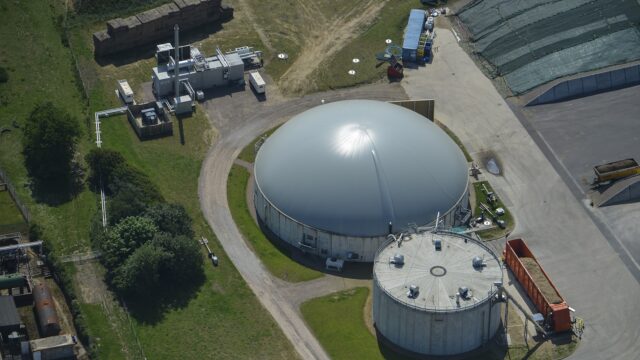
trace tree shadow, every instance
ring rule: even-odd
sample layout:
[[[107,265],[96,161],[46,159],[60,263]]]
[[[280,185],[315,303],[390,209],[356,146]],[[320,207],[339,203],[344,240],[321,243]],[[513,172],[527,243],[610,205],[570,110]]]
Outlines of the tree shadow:
[[[154,292],[139,296],[126,298],[126,304],[131,315],[138,321],[146,325],[154,325],[162,321],[169,310],[185,308],[196,295],[198,290],[205,282],[206,278],[203,270],[193,277],[188,282],[174,283],[166,283],[158,290]]]
[[[31,177],[28,185],[31,191],[32,196],[37,203],[42,203],[51,206],[59,206],[72,200],[84,190],[84,172],[78,163],[73,163],[71,177],[64,179],[39,179]]]

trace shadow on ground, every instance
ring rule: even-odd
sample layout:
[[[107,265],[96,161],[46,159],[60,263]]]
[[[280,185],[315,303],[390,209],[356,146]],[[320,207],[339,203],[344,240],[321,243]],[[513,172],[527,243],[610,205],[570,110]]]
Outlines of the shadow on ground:
[[[166,312],[173,309],[178,309],[186,307],[193,298],[195,298],[199,288],[205,283],[206,278],[203,271],[189,282],[165,284],[161,289],[154,293],[150,293],[140,297],[126,299],[126,305],[132,317],[144,324],[153,325],[163,321]]]
[[[372,279],[372,273],[373,263],[345,262],[343,272],[327,271],[325,267],[326,257],[322,257],[311,253],[305,252],[298,248],[281,240],[271,231],[266,227],[262,221],[258,217],[258,225],[269,241],[280,251],[285,255],[304,266],[323,273],[345,278],[356,279]]]
[[[84,176],[82,170],[78,167],[74,166],[73,174],[70,179],[66,179],[58,181],[46,180],[38,180],[31,178],[31,182],[28,186],[31,188],[32,196],[37,203],[42,203],[51,206],[57,206],[69,202],[79,194],[81,193],[84,188],[83,178]]]

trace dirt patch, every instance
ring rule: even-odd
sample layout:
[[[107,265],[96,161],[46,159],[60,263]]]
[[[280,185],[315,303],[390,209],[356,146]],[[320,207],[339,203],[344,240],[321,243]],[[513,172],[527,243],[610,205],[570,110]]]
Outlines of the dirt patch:
[[[84,263],[77,263],[76,266],[77,270],[74,276],[75,278],[75,282],[78,288],[81,301],[90,304],[97,304],[102,303],[109,293],[105,283],[104,282],[104,274],[102,269],[94,262],[88,262]]]
[[[557,304],[562,302],[562,300],[542,271],[542,270],[538,263],[533,258],[523,257],[520,259],[527,270],[531,274],[532,278],[541,291],[543,295],[549,302],[553,304]]]
[[[309,25],[313,31],[308,34],[304,40],[305,46],[300,55],[283,75],[279,82],[280,88],[292,93],[301,92],[310,87],[307,80],[313,71],[324,61],[334,55],[350,41],[356,37],[359,29],[373,22],[380,11],[388,1],[375,1],[371,0],[364,6],[355,8],[332,21],[328,23],[312,24],[320,20],[312,11],[308,19],[313,19]]]
[[[376,336],[373,319],[372,312],[372,293],[373,292],[369,291],[369,294],[366,300],[365,305],[363,311],[363,315],[365,322],[365,324],[367,328],[372,335]]]

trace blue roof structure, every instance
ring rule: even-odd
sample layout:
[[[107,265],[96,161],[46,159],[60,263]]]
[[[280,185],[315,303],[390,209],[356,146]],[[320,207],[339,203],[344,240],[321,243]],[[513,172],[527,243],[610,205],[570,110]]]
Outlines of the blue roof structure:
[[[403,49],[407,49],[414,50],[418,48],[419,42],[420,37],[422,33],[425,20],[425,11],[420,9],[412,9],[410,14],[404,36]]]

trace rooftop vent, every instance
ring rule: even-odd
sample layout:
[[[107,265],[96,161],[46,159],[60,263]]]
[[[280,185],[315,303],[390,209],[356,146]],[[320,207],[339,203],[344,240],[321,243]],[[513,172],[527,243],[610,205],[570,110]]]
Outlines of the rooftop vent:
[[[417,285],[413,284],[411,286],[410,284],[409,290],[407,294],[408,297],[413,299],[417,298],[417,297],[419,293],[419,288]]]
[[[472,294],[468,287],[462,286],[464,287],[459,287],[458,292],[461,298],[465,299],[469,299],[472,295]]]
[[[442,249],[442,240],[440,239],[436,239],[434,242],[436,252],[437,251],[441,251]]]
[[[390,259],[390,263],[396,265],[396,267],[400,267],[404,265],[404,255],[397,253]]]
[[[472,263],[473,267],[477,269],[486,266],[483,259],[479,256],[475,256],[472,261]]]

